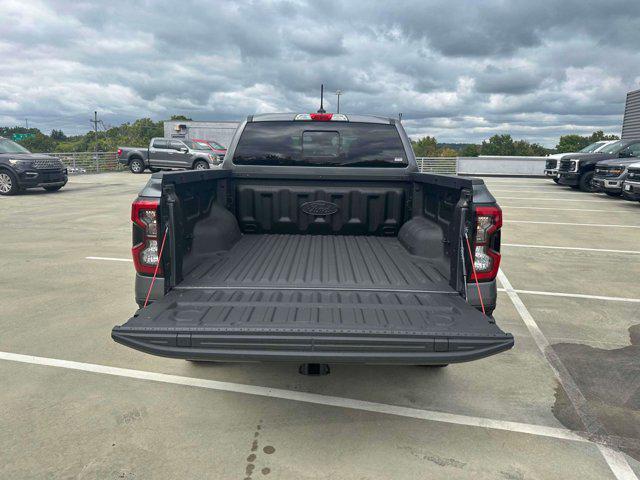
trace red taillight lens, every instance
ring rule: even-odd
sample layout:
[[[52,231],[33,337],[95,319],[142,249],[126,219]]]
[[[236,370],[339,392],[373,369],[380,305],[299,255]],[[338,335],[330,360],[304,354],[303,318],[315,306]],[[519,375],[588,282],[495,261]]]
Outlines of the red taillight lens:
[[[119,158],[122,154],[122,149],[119,148],[117,151],[117,155]]]
[[[331,121],[333,114],[329,113],[311,113],[310,116],[312,121]]]
[[[135,268],[138,273],[153,275],[159,262],[158,253],[158,201],[138,200],[132,204],[132,209],[131,218],[134,225],[132,254]],[[161,264],[158,268],[158,274],[163,273]]]
[[[502,212],[500,208],[496,206],[479,206],[475,208],[476,220],[476,224],[474,262],[476,277],[479,280],[493,280],[497,275],[501,259],[499,237],[499,232],[502,226]]]

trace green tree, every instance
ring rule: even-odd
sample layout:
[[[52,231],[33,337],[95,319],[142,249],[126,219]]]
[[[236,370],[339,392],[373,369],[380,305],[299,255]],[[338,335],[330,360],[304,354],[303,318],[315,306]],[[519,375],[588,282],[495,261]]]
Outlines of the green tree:
[[[616,140],[620,138],[617,135],[607,134],[600,130],[592,133],[590,136],[582,136],[575,134],[565,135],[560,137],[559,142],[556,147],[558,153],[576,152],[593,143],[598,141],[609,140]]]
[[[480,150],[481,155],[485,155],[506,156],[515,155],[515,148],[513,138],[508,134],[504,134],[500,135],[494,135],[487,141],[483,141]]]
[[[480,153],[480,145],[471,144],[466,146],[461,150],[460,155],[466,157],[477,157]]]
[[[171,121],[192,121],[192,119],[183,115],[172,115],[170,118]]]
[[[436,156],[441,157],[457,157],[458,155],[458,151],[452,148],[448,147],[446,147],[438,149],[437,154]]]
[[[437,156],[438,147],[436,137],[427,136],[422,138],[421,138],[416,141],[412,141],[412,144],[415,155],[419,157],[424,157]]]
[[[556,147],[557,153],[576,152],[592,143],[589,138],[574,134],[566,135],[560,137],[559,142]]]
[[[19,142],[23,146],[29,150],[35,152],[52,152],[56,150],[57,146],[57,142],[50,137],[38,131],[35,136],[27,138]]]
[[[597,141],[612,140],[617,140],[620,138],[616,135],[610,134],[606,134],[601,130],[592,133],[592,135],[588,138],[590,139],[590,143],[593,143]]]
[[[62,130],[60,130],[52,129],[50,136],[53,140],[59,141],[66,140],[66,136]]]

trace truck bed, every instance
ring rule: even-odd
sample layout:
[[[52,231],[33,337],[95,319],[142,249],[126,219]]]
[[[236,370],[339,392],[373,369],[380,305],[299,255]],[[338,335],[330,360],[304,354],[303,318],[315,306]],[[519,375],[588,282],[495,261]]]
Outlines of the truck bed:
[[[230,250],[213,253],[162,299],[139,311],[125,325],[114,328],[112,335],[116,341],[146,352],[178,358],[232,360],[285,360],[307,362],[415,363],[420,364],[461,362],[483,357],[511,348],[514,337],[501,331],[491,319],[467,304],[430,263],[428,258],[412,256],[396,237],[317,235],[287,235],[265,234],[243,236]]]

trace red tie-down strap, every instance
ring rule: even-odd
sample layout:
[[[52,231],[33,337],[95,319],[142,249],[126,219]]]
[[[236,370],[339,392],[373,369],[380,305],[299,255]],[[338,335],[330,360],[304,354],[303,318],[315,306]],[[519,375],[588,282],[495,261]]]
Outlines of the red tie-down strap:
[[[475,267],[474,256],[473,258],[470,242],[468,236],[465,231],[465,238],[467,247],[472,268],[473,278],[475,281],[480,301],[483,314],[486,314],[482,295]]]
[[[163,252],[167,236],[168,236],[168,226],[167,226],[164,233],[159,252],[158,257],[158,261],[156,266],[154,272],[150,286],[147,293],[143,308],[147,306],[150,296],[153,287],[156,279],[161,262]]]

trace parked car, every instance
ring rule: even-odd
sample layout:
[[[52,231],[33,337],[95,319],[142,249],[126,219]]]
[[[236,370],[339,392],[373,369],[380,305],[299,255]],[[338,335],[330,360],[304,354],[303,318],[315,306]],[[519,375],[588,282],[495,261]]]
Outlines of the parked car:
[[[222,162],[219,156],[213,152],[207,144],[185,140],[181,140],[162,138],[152,138],[148,148],[119,147],[117,151],[118,161],[122,164],[128,166],[131,172],[138,174],[148,168],[153,172],[163,169],[187,169],[202,170],[217,166]]]
[[[599,141],[591,144],[577,152],[567,152],[548,155],[546,160],[544,174],[552,179],[556,183],[558,183],[558,173],[559,163],[565,156],[577,153],[595,153],[607,146],[615,142],[615,140],[610,141]]]
[[[628,200],[635,201],[640,201],[640,162],[632,164],[627,167],[627,176],[623,182],[622,191],[624,198]]]
[[[150,354],[194,360],[291,361],[309,364],[333,362],[442,365],[480,359],[512,348],[514,336],[501,330],[491,316],[496,304],[496,278],[500,262],[501,210],[481,179],[419,173],[409,137],[397,120],[368,115],[315,114],[266,114],[249,117],[237,130],[221,169],[198,172],[154,174],[132,205],[134,266],[136,270],[135,299],[141,307],[124,325],[113,327],[112,336],[115,341]]]
[[[193,142],[208,145],[211,150],[219,157],[220,161],[222,161],[227,151],[227,149],[222,145],[216,142],[211,140],[193,139]]]
[[[627,176],[627,168],[631,165],[638,162],[640,155],[640,145],[638,150],[634,156],[634,158],[626,159],[621,158],[601,161],[596,164],[594,176],[592,181],[595,191],[602,192],[610,196],[620,196],[622,193],[623,183]]]
[[[0,195],[13,195],[25,189],[42,187],[49,192],[59,191],[68,181],[67,169],[59,158],[42,154],[34,154],[25,148],[9,139],[0,137]]]
[[[593,185],[593,180],[595,173],[595,167],[598,162],[605,160],[624,158],[635,158],[640,156],[640,139],[630,139],[626,140],[619,140],[605,147],[596,153],[571,154],[566,156],[560,161],[559,172],[559,184],[566,185],[586,191],[590,192],[597,191],[598,187]]]

